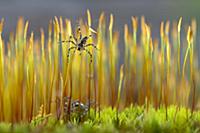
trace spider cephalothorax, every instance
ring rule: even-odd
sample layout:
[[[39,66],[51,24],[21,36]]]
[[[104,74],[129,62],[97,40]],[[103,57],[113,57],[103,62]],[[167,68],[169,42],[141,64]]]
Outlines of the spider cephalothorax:
[[[85,48],[91,46],[95,48],[96,50],[97,48],[94,44],[90,43],[87,43],[87,40],[91,37],[93,36],[91,35],[83,37],[82,36],[80,26],[78,29],[79,37],[80,38],[78,38],[71,36],[70,35],[70,39],[66,41],[62,41],[62,43],[66,42],[75,45],[71,47],[68,49],[67,58],[68,61],[69,59],[69,58],[71,50],[75,50],[73,51],[73,55],[77,50],[80,51],[80,55],[82,51],[86,51],[87,55],[88,53],[90,57],[90,62],[92,62],[92,56],[91,52],[87,49]]]

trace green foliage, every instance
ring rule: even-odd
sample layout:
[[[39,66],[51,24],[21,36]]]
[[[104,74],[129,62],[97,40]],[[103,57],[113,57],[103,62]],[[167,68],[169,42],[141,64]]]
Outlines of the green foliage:
[[[16,124],[12,125],[8,123],[0,123],[0,132],[7,132],[13,131],[14,133],[21,132],[23,133],[32,131],[33,132],[43,132],[45,133],[50,132],[63,133],[67,131],[70,132],[83,132],[81,133],[104,132],[108,133],[117,132],[130,132],[159,133],[178,133],[176,132],[184,133],[188,133],[192,132],[197,133],[200,131],[200,112],[195,112],[192,116],[187,118],[186,108],[182,107],[179,108],[177,114],[176,114],[177,108],[176,106],[170,106],[168,109],[168,118],[166,121],[165,112],[165,108],[161,107],[160,109],[156,110],[151,106],[148,111],[142,106],[135,106],[131,105],[130,107],[124,109],[119,112],[119,121],[120,122],[116,123],[116,109],[112,109],[111,107],[106,108],[101,111],[101,117],[96,116],[94,111],[92,108],[90,114],[84,121],[80,123],[75,118],[69,122],[65,123],[61,120],[57,120],[52,115],[48,120],[48,122],[44,125],[39,125],[33,126],[32,124],[26,123]],[[188,114],[192,113],[188,109]]]

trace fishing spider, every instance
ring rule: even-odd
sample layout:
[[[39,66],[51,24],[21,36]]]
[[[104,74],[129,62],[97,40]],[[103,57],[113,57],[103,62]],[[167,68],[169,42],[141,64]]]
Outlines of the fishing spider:
[[[73,44],[75,46],[73,46],[69,48],[68,49],[67,57],[67,61],[69,61],[69,58],[71,50],[75,50],[73,51],[73,55],[77,50],[81,52],[84,51],[88,52],[87,53],[90,57],[90,62],[92,62],[92,56],[91,52],[87,49],[85,48],[91,46],[96,49],[98,48],[93,44],[91,43],[87,44],[87,40],[91,37],[93,36],[91,35],[83,37],[82,36],[81,30],[79,25],[78,29],[79,37],[80,38],[78,38],[71,36],[70,36],[69,40],[63,41],[61,42],[64,43],[64,42]],[[81,53],[80,54],[81,56]]]

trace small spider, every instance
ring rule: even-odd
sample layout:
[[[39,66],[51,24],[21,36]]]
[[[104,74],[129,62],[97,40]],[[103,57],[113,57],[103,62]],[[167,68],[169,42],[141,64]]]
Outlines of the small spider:
[[[79,34],[79,38],[74,37],[70,36],[70,39],[66,41],[60,41],[63,43],[70,43],[74,45],[75,46],[73,46],[68,49],[67,58],[68,62],[69,60],[69,58],[71,50],[73,50],[74,48],[73,55],[76,51],[77,50],[81,52],[84,51],[88,52],[86,53],[89,54],[90,58],[90,62],[92,62],[92,56],[91,52],[87,49],[85,48],[91,46],[95,48],[96,49],[98,48],[93,44],[91,43],[87,44],[87,40],[91,37],[93,36],[91,35],[83,37],[82,36],[81,30],[79,25],[77,32]],[[81,53],[80,54],[81,56]]]
[[[91,103],[84,104],[78,100],[74,100],[76,101],[71,101],[70,110],[71,113],[74,113],[80,115],[81,118],[85,116],[89,110],[89,104]],[[69,97],[64,97],[64,103],[63,101],[64,107],[64,114],[67,115],[68,111],[68,106],[69,108],[68,104],[70,99]]]

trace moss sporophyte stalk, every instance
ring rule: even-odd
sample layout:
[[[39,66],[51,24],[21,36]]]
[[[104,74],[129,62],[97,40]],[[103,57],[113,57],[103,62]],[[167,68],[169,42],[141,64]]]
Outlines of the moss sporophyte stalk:
[[[87,9],[87,21],[79,18],[77,26],[72,27],[73,22],[67,18],[59,17],[55,17],[50,20],[47,31],[42,28],[40,30],[40,36],[36,37],[35,32],[30,30],[30,22],[20,17],[17,24],[16,31],[9,34],[8,39],[4,39],[4,25],[7,23],[2,18],[0,22],[0,122],[9,123],[31,123],[32,126],[42,125],[44,126],[56,121],[61,125],[70,123],[73,125],[83,124],[82,130],[93,124],[94,130],[99,129],[98,124],[101,123],[103,128],[110,126],[114,132],[116,127],[119,130],[145,131],[147,130],[155,131],[148,125],[151,124],[158,130],[168,130],[168,127],[164,127],[162,124],[168,125],[170,131],[199,131],[199,112],[198,108],[199,102],[198,92],[199,82],[199,73],[197,48],[197,28],[196,21],[192,20],[187,27],[187,32],[182,28],[184,18],[180,17],[176,22],[164,21],[160,23],[160,35],[153,37],[152,32],[153,28],[146,21],[144,16],[140,17],[133,16],[131,19],[131,26],[124,24],[124,32],[119,34],[115,27],[115,17],[112,13],[108,19],[103,12],[99,18],[98,25],[95,27],[92,22],[92,14]],[[191,126],[186,129],[180,126],[185,123]],[[123,39],[124,43],[119,43]],[[174,123],[178,125],[173,126]]]

